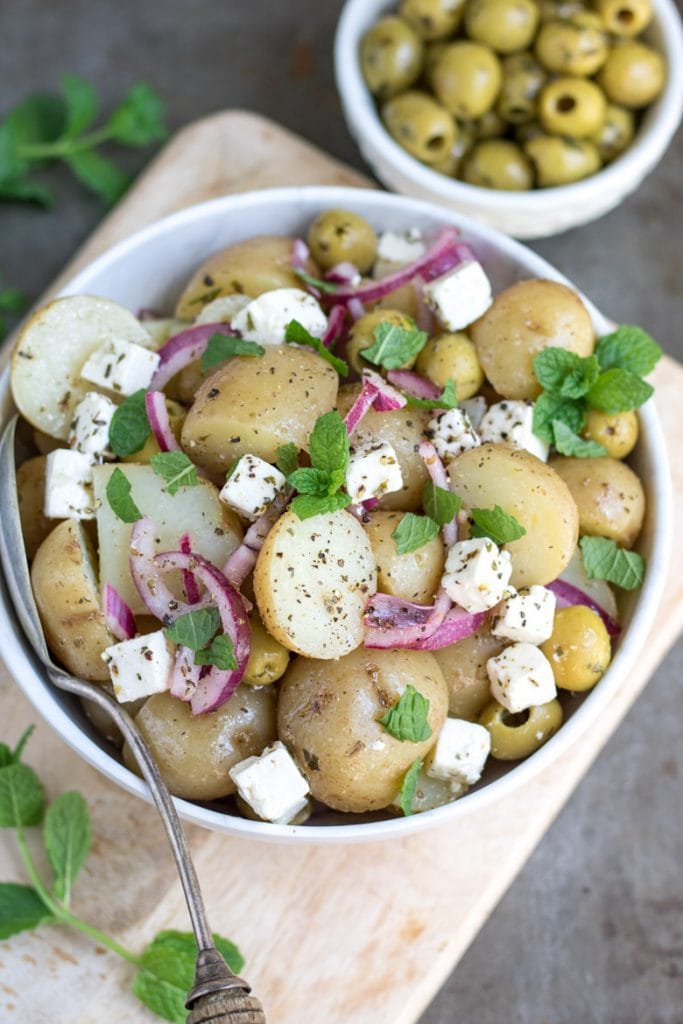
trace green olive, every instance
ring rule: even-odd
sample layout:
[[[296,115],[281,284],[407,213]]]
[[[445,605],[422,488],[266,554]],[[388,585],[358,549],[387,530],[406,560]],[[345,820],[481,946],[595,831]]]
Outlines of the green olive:
[[[592,75],[605,63],[608,53],[607,35],[601,19],[593,12],[582,12],[566,20],[551,20],[543,24],[536,38],[535,49],[536,56],[542,66],[551,72],[574,75]]]
[[[452,151],[457,135],[456,125],[452,116],[429,95],[415,90],[406,92],[388,101],[382,109],[382,116],[387,128],[394,139],[413,156],[430,165],[442,162]]]
[[[515,126],[514,131],[514,135],[519,144],[524,148],[527,142],[546,135],[540,123],[536,120],[532,120]]]
[[[360,352],[375,343],[374,332],[380,324],[386,322],[405,330],[411,330],[415,325],[413,319],[402,311],[394,309],[381,308],[365,314],[354,323],[349,339],[346,352],[346,359],[357,373],[361,373],[363,369],[372,365],[361,358]],[[402,367],[409,369],[414,365],[416,356],[406,362]]]
[[[533,40],[539,17],[538,4],[533,0],[469,0],[465,13],[465,27],[467,34],[471,39],[489,46],[498,53],[505,54],[525,49]]]
[[[601,163],[598,151],[594,144],[586,140],[571,139],[541,134],[531,138],[524,144],[524,151],[535,166],[537,187],[552,187],[572,183],[594,174],[600,169]]]
[[[464,119],[479,118],[493,107],[499,91],[502,78],[501,61],[490,48],[475,42],[463,40],[446,45],[435,60],[431,74],[431,85],[440,103],[454,116]]]
[[[399,10],[401,16],[423,40],[430,41],[442,39],[455,33],[461,22],[464,10],[465,0],[402,0]]]
[[[629,455],[637,443],[639,432],[639,426],[637,414],[633,411],[609,414],[592,408],[587,414],[583,432],[583,436],[604,446],[608,455],[617,459],[622,459]]]
[[[539,647],[552,666],[556,687],[578,693],[591,689],[605,672],[611,659],[611,644],[607,630],[601,618],[596,612],[584,605],[576,605],[560,609],[555,614],[552,636]]]
[[[491,756],[498,760],[507,761],[520,760],[530,755],[540,748],[561,726],[563,718],[562,707],[557,699],[546,704],[535,706],[521,713],[512,714],[495,700],[491,701],[482,712],[478,721],[488,730],[491,737]]]
[[[548,21],[567,20],[573,18],[578,14],[586,12],[586,4],[581,0],[541,0],[539,7],[540,19],[542,23]]]
[[[443,159],[435,163],[429,165],[431,169],[447,176],[452,177],[456,177],[458,173],[461,161],[461,157],[456,154],[455,150],[451,150]]]
[[[476,121],[466,122],[476,140],[492,139],[501,137],[507,131],[508,125],[498,112],[492,108]]]
[[[430,339],[420,353],[416,365],[416,370],[442,388],[450,380],[454,381],[457,400],[462,401],[477,394],[484,381],[484,375],[473,343],[467,335],[461,332],[443,334]]]
[[[281,678],[287,668],[289,660],[289,651],[272,636],[265,628],[260,618],[255,612],[249,616],[251,631],[251,646],[250,655],[242,682],[251,686],[261,686],[271,684]]]
[[[311,224],[308,233],[308,244],[315,260],[322,269],[329,269],[342,261],[348,261],[354,264],[361,273],[366,273],[375,262],[377,251],[377,237],[374,230],[365,219],[355,213],[340,209],[329,209],[318,214]]]
[[[651,0],[594,0],[597,11],[609,32],[618,36],[634,37],[644,30],[652,19],[653,11]]]
[[[631,41],[617,44],[611,51],[598,77],[598,83],[611,101],[631,109],[640,109],[651,103],[663,89],[665,80],[665,64],[662,55],[651,47],[637,41]]]
[[[569,138],[587,138],[599,131],[605,121],[606,105],[605,96],[599,87],[591,81],[579,77],[562,76],[550,82],[542,89],[539,99],[539,118],[543,126],[548,132],[563,135]]]
[[[591,136],[591,140],[597,147],[603,161],[607,162],[617,157],[628,147],[633,139],[635,131],[635,121],[633,113],[629,110],[616,104],[608,103],[606,108],[605,119],[600,129]]]
[[[491,139],[479,142],[465,158],[463,166],[462,177],[467,183],[481,187],[509,191],[522,191],[533,187],[533,170],[531,162],[520,147],[512,141],[500,139]]]
[[[498,114],[508,123],[516,125],[532,121],[536,115],[538,94],[548,78],[546,73],[530,51],[508,56],[502,62],[503,76],[501,88],[496,107]]]
[[[362,39],[360,50],[360,59],[363,76],[370,91],[380,99],[388,99],[412,85],[420,75],[422,68],[424,47],[421,39],[405,21],[398,17],[388,16],[377,21],[368,31]]]

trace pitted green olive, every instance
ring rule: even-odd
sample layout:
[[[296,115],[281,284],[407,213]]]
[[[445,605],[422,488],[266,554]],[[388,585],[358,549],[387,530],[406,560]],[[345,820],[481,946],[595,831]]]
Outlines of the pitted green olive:
[[[440,103],[455,117],[466,119],[479,118],[493,107],[499,91],[502,78],[501,62],[491,48],[465,39],[446,45],[436,58],[431,72],[431,84]]]
[[[533,170],[531,162],[520,147],[512,141],[501,139],[491,139],[478,142],[465,159],[461,178],[470,184],[488,188],[509,191],[521,191],[530,189],[533,184]]]
[[[601,127],[591,137],[591,141],[596,145],[603,160],[607,162],[615,158],[627,148],[633,139],[635,131],[635,121],[633,113],[629,110],[616,104],[608,103],[606,108],[605,119]]]
[[[536,115],[538,96],[547,79],[547,74],[530,51],[518,54],[513,54],[505,58],[502,63],[503,75],[501,89],[496,108],[498,113],[505,122],[515,125],[531,122]]]
[[[560,728],[563,718],[562,708],[559,701],[555,700],[543,705],[532,707],[526,711],[513,715],[493,699],[481,714],[478,721],[488,730],[491,737],[491,756],[498,760],[507,761],[523,759],[536,751]]]
[[[524,151],[534,165],[536,174],[536,182],[539,187],[554,187],[575,182],[597,172],[601,165],[599,153],[596,146],[588,140],[571,139],[541,134],[533,137],[524,145]]]
[[[461,22],[465,6],[465,0],[402,0],[399,10],[401,16],[423,40],[430,41],[442,39],[454,34]]]
[[[548,83],[540,93],[538,108],[540,122],[549,133],[555,133],[570,138],[587,138],[598,132],[604,122],[607,104],[602,90],[593,82],[582,78],[566,76],[562,76]]]
[[[465,27],[467,34],[471,39],[489,46],[498,53],[505,54],[525,49],[533,40],[539,17],[538,4],[533,0],[469,0],[465,13]]]
[[[451,153],[457,137],[457,130],[454,118],[427,93],[413,90],[389,100],[382,109],[382,115],[387,128],[394,139],[410,153],[418,159],[428,164],[438,164]]]
[[[363,38],[360,49],[360,59],[363,76],[370,91],[381,100],[390,98],[413,84],[420,75],[422,68],[424,47],[421,39],[405,21],[397,17],[389,16],[381,19],[369,29]]]
[[[554,73],[577,75],[592,75],[605,63],[608,53],[608,41],[603,22],[595,12],[581,12],[566,20],[551,20],[542,25],[535,42],[535,54],[542,66]]]
[[[665,65],[662,55],[651,47],[637,41],[628,41],[616,45],[611,51],[598,77],[597,81],[611,101],[631,109],[640,109],[651,103],[663,89],[665,78]]]

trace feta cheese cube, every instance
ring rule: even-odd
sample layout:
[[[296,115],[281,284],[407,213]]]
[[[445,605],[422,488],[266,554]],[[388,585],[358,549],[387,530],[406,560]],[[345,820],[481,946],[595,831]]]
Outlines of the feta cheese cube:
[[[327,319],[319,304],[314,297],[303,291],[295,288],[283,288],[269,291],[252,300],[232,318],[231,325],[246,339],[254,341],[264,346],[284,344],[286,326],[295,319],[315,337],[322,337],[327,329]]]
[[[275,498],[282,490],[286,483],[286,478],[279,469],[255,455],[247,454],[239,459],[230,473],[219,495],[220,499],[243,517],[254,520],[264,513]]]
[[[44,515],[49,518],[73,518],[82,520],[95,518],[95,501],[93,491],[93,461],[89,454],[69,449],[55,449],[46,456],[46,465],[44,506]]]
[[[174,661],[174,648],[167,638],[163,629],[106,647],[102,655],[103,660],[107,663],[115,695],[119,702],[125,703],[159,693],[169,689],[171,672]]]
[[[425,301],[433,310],[441,322],[451,331],[462,330],[483,315],[492,303],[492,292],[490,283],[481,265],[477,261],[467,260],[461,263],[445,274],[425,284],[423,294]]]
[[[195,324],[220,323],[229,322],[252,301],[248,296],[241,294],[232,294],[225,296],[221,296],[206,304],[200,311],[195,320]]]
[[[379,498],[384,494],[401,490],[403,486],[403,479],[397,455],[392,445],[386,442],[378,441],[358,446],[351,450],[346,476],[346,489],[353,502],[360,502],[373,497]]]
[[[109,428],[116,406],[108,397],[97,392],[88,392],[75,408],[71,423],[68,441],[70,446],[98,461],[113,455],[109,450]]]
[[[466,413],[474,430],[478,431],[482,420],[487,410],[487,405],[486,400],[483,396],[479,395],[459,402],[459,408]]]
[[[512,594],[504,599],[493,618],[491,631],[494,636],[509,639],[513,641],[540,644],[552,635],[556,599],[554,594],[544,586],[532,585],[531,587]]]
[[[377,256],[373,270],[373,277],[378,280],[389,275],[404,266],[414,262],[422,257],[427,249],[419,231],[415,229],[408,232],[402,233],[387,231],[380,235],[378,241]]]
[[[280,824],[289,823],[306,806],[309,786],[284,744],[278,740],[264,750],[260,756],[252,756],[238,763],[229,769],[229,774],[242,798],[261,819]]]
[[[449,549],[442,581],[442,585],[453,601],[471,613],[483,612],[493,607],[500,602],[506,593],[512,569],[510,554],[506,551],[501,551],[493,541],[488,538],[473,538],[457,542]]]
[[[542,461],[547,461],[549,446],[533,433],[533,403],[525,401],[504,400],[489,407],[480,424],[479,431],[482,442],[491,442],[500,443],[520,449],[525,449]]]
[[[531,707],[546,704],[555,698],[557,692],[551,665],[539,648],[529,643],[513,643],[499,654],[487,661],[487,671],[491,684],[492,696],[511,713],[521,712]]]
[[[136,344],[121,340],[114,340],[92,353],[81,370],[81,378],[99,387],[121,395],[128,396],[139,390],[148,388],[160,361],[160,357],[157,353]]]
[[[465,451],[475,448],[480,444],[480,440],[467,414],[462,408],[456,408],[439,412],[430,420],[425,434],[432,440],[438,454],[444,462],[449,462]]]
[[[427,773],[430,777],[458,784],[474,784],[480,778],[491,747],[491,741],[489,731],[481,725],[464,720],[449,717],[443,724],[427,768]]]

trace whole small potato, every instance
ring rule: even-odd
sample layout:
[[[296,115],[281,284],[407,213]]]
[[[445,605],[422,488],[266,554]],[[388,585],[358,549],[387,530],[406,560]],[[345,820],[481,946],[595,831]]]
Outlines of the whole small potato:
[[[458,402],[477,394],[484,381],[484,375],[473,343],[465,333],[458,332],[443,334],[430,339],[417,357],[416,370],[443,388],[449,379],[454,381]]]
[[[364,368],[380,369],[369,362],[364,360],[361,354],[363,350],[372,346],[375,341],[375,332],[380,325],[384,323],[406,330],[414,329],[414,321],[405,313],[400,310],[384,307],[365,314],[355,322],[351,331],[346,352],[346,359],[357,373],[361,373]],[[415,362],[415,357],[402,364],[402,368],[411,368]]]
[[[435,658],[429,652],[370,650],[359,648],[335,662],[298,658],[290,665],[281,686],[278,710],[278,734],[289,748],[309,782],[313,797],[337,810],[360,813],[389,806],[400,790],[404,775],[415,759],[424,757],[434,745],[446,717],[448,700],[445,681]],[[409,683],[429,701],[428,723],[433,733],[428,739],[417,743],[395,739],[378,721],[398,702]]]
[[[567,286],[550,280],[533,279],[520,281],[497,294],[487,312],[468,329],[475,345],[484,373],[497,392],[507,399],[534,399],[540,394],[541,388],[535,376],[532,361],[537,354],[548,347],[562,347],[581,356],[591,355],[594,345],[594,333],[590,317],[578,294]]]
[[[242,682],[250,686],[261,686],[270,684],[281,678],[287,667],[289,660],[289,651],[272,636],[266,629],[258,615],[254,612],[249,617],[251,632],[251,646],[250,655]]]
[[[214,712],[196,716],[192,714],[189,704],[165,692],[149,697],[134,719],[150,749],[165,781],[173,795],[192,800],[213,800],[235,793],[235,786],[228,773],[229,769],[243,759],[260,754],[276,737],[275,696],[273,689],[240,686],[231,699]],[[130,769],[138,772],[128,748],[124,746],[124,761]]]
[[[383,592],[418,604],[430,604],[438,588],[443,571],[445,558],[443,542],[439,535],[415,551],[402,555],[398,554],[395,541],[391,535],[403,518],[404,513],[396,511],[374,510],[364,518],[363,524],[368,535],[378,569],[378,589]]]
[[[619,544],[628,548],[633,545],[641,530],[645,513],[645,496],[641,481],[631,468],[619,460],[610,457],[590,458],[571,458],[556,455],[549,463],[566,484],[576,504],[578,511],[580,533],[613,539]]]
[[[449,714],[454,717],[476,722],[478,716],[491,698],[490,682],[486,667],[487,660],[499,654],[505,646],[505,641],[493,636],[490,631],[490,623],[486,623],[476,632],[452,645],[435,651],[434,655],[442,670],[449,691]]]
[[[19,509],[24,543],[28,560],[32,560],[39,546],[55,526],[55,520],[47,518],[43,513],[45,486],[46,455],[39,455],[21,464],[17,471],[17,488]]]
[[[615,414],[610,414],[594,409],[590,409],[587,414],[583,432],[583,436],[604,446],[608,455],[621,460],[631,453],[637,442],[639,434],[639,426],[637,414],[633,410]]]
[[[367,273],[375,261],[377,253],[377,237],[375,231],[365,219],[352,212],[339,209],[329,209],[318,214],[311,224],[308,234],[308,242],[312,255],[322,269],[329,269],[342,262],[352,262],[361,274]]]
[[[542,652],[550,662],[557,687],[574,692],[582,692],[590,689],[597,683],[608,667],[611,657],[611,644],[608,632],[600,616],[593,610],[583,605],[575,605],[556,610],[552,636],[540,645]]]
[[[80,697],[79,702],[89,720],[98,732],[117,747],[121,747],[124,742],[124,738],[118,726],[107,711],[92,700]],[[122,702],[121,706],[134,718],[145,702],[145,698],[130,702]],[[113,687],[108,683],[103,683],[100,688],[104,690],[113,698],[114,694]],[[154,619],[154,629],[158,628],[159,622]]]

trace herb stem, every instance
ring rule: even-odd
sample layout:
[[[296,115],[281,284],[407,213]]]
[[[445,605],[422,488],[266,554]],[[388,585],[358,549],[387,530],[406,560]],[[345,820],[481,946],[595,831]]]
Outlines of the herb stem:
[[[25,159],[50,159],[69,155],[93,148],[110,138],[110,130],[104,125],[103,127],[78,138],[63,137],[51,142],[30,144],[17,147],[17,157]]]

